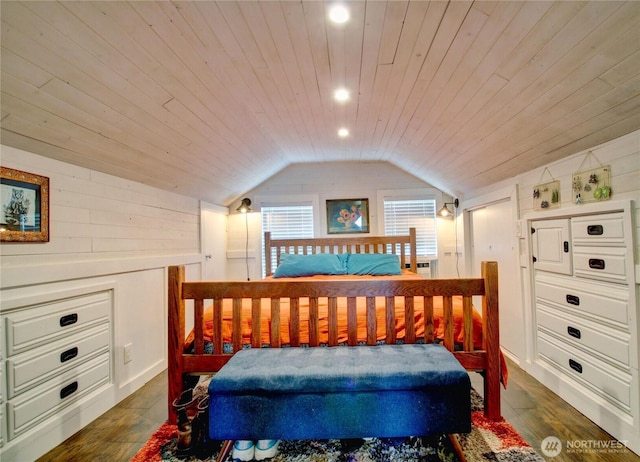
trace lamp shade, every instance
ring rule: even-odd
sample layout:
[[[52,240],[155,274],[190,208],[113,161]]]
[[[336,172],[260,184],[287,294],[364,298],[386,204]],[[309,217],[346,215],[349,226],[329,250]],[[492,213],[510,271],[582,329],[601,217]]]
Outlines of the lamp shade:
[[[449,217],[453,216],[453,212],[448,208],[446,204],[442,206],[442,207],[437,213],[438,216],[441,217]]]
[[[441,217],[452,218],[454,217],[455,213],[451,211],[448,207],[448,205],[453,205],[455,209],[457,209],[459,205],[459,201],[456,197],[453,202],[448,202],[450,203],[445,202],[441,209],[437,212],[437,216]]]

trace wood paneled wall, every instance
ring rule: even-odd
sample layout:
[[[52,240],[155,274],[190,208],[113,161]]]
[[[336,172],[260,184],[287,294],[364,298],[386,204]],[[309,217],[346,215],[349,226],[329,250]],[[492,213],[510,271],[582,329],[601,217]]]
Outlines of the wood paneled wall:
[[[122,258],[145,258],[155,256],[195,253],[199,252],[199,200],[164,191],[138,183],[46,158],[2,145],[2,166],[50,177],[50,242],[29,244],[7,243],[2,244],[2,268],[7,266],[64,262],[90,259],[94,261]]]

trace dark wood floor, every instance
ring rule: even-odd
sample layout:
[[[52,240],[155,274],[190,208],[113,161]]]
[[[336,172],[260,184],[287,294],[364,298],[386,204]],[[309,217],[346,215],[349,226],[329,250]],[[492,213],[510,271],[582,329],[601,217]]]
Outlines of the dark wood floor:
[[[167,415],[166,400],[167,378],[166,372],[157,376],[142,388],[37,461],[42,462],[129,461],[157,428],[165,421]],[[556,436],[561,442],[579,440],[609,441],[613,438],[514,364],[509,362],[510,372],[508,388],[502,393],[502,409],[505,419],[540,453],[540,445],[543,439],[549,436]],[[612,454],[597,453],[583,454],[569,454],[564,451],[559,455],[548,460],[553,462],[576,461],[611,462],[640,462],[640,458],[629,450]],[[481,390],[480,376],[472,373],[472,381],[477,390]]]

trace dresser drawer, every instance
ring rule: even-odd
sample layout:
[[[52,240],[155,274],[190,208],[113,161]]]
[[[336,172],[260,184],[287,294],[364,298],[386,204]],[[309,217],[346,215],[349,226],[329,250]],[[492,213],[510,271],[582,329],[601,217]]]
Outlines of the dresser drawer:
[[[586,350],[588,354],[596,356],[616,366],[628,367],[630,363],[630,353],[629,348],[630,334],[618,331],[599,325],[580,320],[574,317],[555,312],[553,308],[549,308],[539,304],[536,317],[539,328],[544,329],[554,334],[564,341],[572,344],[578,348]]]
[[[627,252],[627,248],[610,247],[574,247],[573,258],[574,274],[579,277],[582,277],[604,281],[620,283],[627,283],[626,264]]]
[[[75,402],[80,398],[103,385],[108,384],[110,380],[110,369],[109,354],[105,353],[60,376],[55,377],[42,385],[18,396],[7,403],[8,436],[10,440],[32,428],[39,423],[47,419],[57,412]]]
[[[109,350],[110,342],[109,324],[103,324],[96,327],[71,336],[53,343],[13,357],[7,360],[7,374],[8,384],[7,393],[9,399],[35,386],[48,380],[53,376],[63,372],[83,362],[88,358]]]
[[[630,412],[631,400],[631,375],[609,366],[565,343],[559,341],[538,331],[538,352],[541,358],[561,369],[566,375],[594,392],[626,412]]]
[[[7,345],[7,355],[10,356],[70,335],[80,330],[97,323],[108,322],[110,318],[111,296],[111,291],[105,291],[78,297],[61,300],[7,315],[5,322]]]
[[[571,230],[574,246],[585,245],[610,246],[625,246],[624,236],[624,222],[622,212],[589,216],[575,217],[571,218]]]
[[[629,308],[628,291],[622,286],[576,279],[549,274],[537,273],[535,285],[536,299],[556,307],[581,318],[586,316],[598,323],[607,322],[614,327],[628,329],[629,319]]]

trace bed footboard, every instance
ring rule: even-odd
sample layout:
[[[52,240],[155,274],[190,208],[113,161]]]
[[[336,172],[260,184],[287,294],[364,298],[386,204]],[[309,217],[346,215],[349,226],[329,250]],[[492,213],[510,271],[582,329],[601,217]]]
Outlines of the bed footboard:
[[[184,266],[170,266],[168,273],[169,282],[168,363],[169,382],[168,399],[169,422],[176,423],[172,402],[181,395],[185,376],[191,374],[211,374],[221,369],[234,353],[244,348],[281,347],[281,306],[287,306],[289,347],[302,346],[300,340],[302,333],[309,342],[304,346],[338,345],[338,309],[346,310],[348,337],[344,346],[375,345],[380,343],[377,337],[378,310],[384,310],[383,317],[386,328],[384,343],[442,343],[467,370],[484,372],[485,415],[492,420],[501,420],[500,402],[501,356],[499,345],[498,290],[498,270],[496,262],[482,262],[482,278],[448,279],[371,280],[297,282],[272,280],[241,282],[224,281],[210,282],[186,282]],[[482,296],[482,346],[474,345],[473,296]],[[454,339],[453,297],[461,297],[463,314],[462,341]],[[443,338],[434,338],[434,297],[442,297],[444,332]],[[205,306],[212,305],[212,337],[209,341],[213,353],[205,353],[204,317]],[[185,347],[187,301],[194,314],[193,342],[187,352]],[[325,306],[328,313],[328,339],[325,344],[320,338],[319,325],[319,305]],[[398,299],[403,305],[405,324],[403,338],[397,338],[395,328]],[[363,302],[365,307],[366,340],[358,339],[358,308]],[[250,313],[251,323],[250,341],[242,341],[242,314]],[[262,321],[266,302],[269,314],[267,346],[263,343]],[[308,303],[310,317],[303,323],[300,318],[301,299]],[[419,314],[424,320],[424,335],[417,336],[414,321]],[[223,327],[223,310],[232,313],[230,322]],[[231,330],[229,338],[222,337],[224,329]],[[376,300],[385,300],[382,307],[376,307]]]

